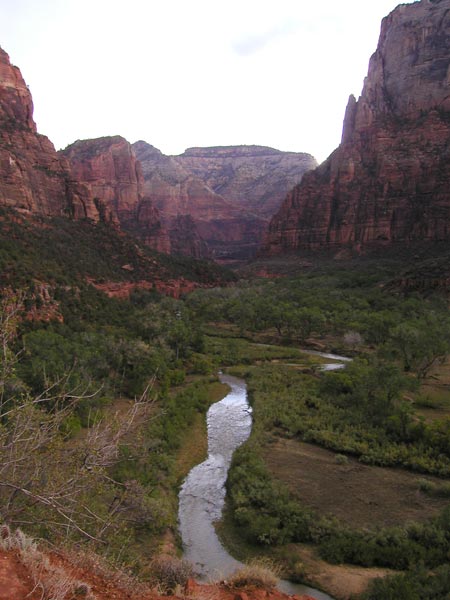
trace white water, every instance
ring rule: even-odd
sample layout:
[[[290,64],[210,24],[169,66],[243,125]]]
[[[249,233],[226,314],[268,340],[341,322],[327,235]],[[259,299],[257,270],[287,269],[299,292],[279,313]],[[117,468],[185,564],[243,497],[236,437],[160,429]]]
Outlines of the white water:
[[[249,437],[252,425],[251,410],[247,401],[247,391],[245,382],[238,378],[221,374],[219,379],[230,386],[231,390],[225,398],[211,406],[207,414],[208,444],[208,458],[191,470],[182,486],[179,496],[179,526],[184,548],[184,557],[192,563],[199,579],[216,580],[225,578],[243,564],[230,556],[218,539],[213,524],[221,518],[225,499],[225,483],[233,452]],[[315,589],[281,580],[279,588],[290,594],[308,594],[318,600],[332,600],[331,597]]]

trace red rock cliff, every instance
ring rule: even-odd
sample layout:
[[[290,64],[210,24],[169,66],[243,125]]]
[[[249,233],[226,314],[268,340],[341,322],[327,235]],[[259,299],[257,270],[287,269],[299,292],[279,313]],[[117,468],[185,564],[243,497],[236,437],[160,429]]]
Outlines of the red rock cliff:
[[[145,193],[149,195],[157,206],[170,233],[173,252],[191,255],[197,257],[213,256],[218,259],[234,256],[243,257],[250,256],[257,247],[267,226],[266,220],[234,203],[229,201],[213,190],[201,179],[180,164],[179,157],[166,156],[152,146],[140,140],[132,146],[142,166],[145,182]]]
[[[38,134],[33,118],[33,106],[31,94],[23,79],[19,69],[11,64],[8,55],[0,47],[0,205],[14,208],[20,211],[48,216],[64,215],[79,218],[87,217],[96,220],[100,218],[99,212],[87,188],[73,179],[67,161],[56,153],[54,146],[45,136]]]
[[[207,148],[190,148],[181,155],[173,158],[187,170],[194,174],[207,184],[210,188],[228,200],[264,218],[271,218],[279,208],[288,191],[301,181],[303,174],[317,166],[317,162],[310,154],[304,153],[284,152],[269,147],[252,145],[244,146],[211,147]]]
[[[357,101],[351,95],[346,111],[341,145],[322,165],[304,177],[302,183],[289,193],[281,209],[271,222],[264,252],[271,254],[323,248],[338,249],[345,247],[360,250],[372,246],[428,240],[450,240],[450,0],[422,0],[416,3],[398,6],[383,22],[377,50],[371,58],[361,97]]]
[[[259,245],[267,225],[267,220],[279,207],[287,191],[300,181],[305,171],[316,166],[316,161],[308,154],[283,152],[260,146],[242,146],[199,148],[192,148],[179,156],[166,156],[149,144],[141,141],[132,145],[143,168],[146,193],[153,199],[170,231],[173,247],[198,257],[198,252],[205,252],[205,243],[215,257],[221,259],[233,257],[245,258],[251,256]]]
[[[160,219],[159,213],[153,202],[144,192],[144,182],[141,167],[130,144],[122,136],[113,136],[75,142],[59,153],[68,160],[74,177],[88,187],[96,203],[105,207],[112,219],[124,229],[136,235],[151,247],[161,252],[170,253],[170,241]]]

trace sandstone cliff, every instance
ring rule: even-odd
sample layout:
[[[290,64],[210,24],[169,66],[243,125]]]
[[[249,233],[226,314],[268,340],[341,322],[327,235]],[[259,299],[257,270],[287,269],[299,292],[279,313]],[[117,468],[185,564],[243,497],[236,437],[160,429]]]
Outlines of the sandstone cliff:
[[[271,218],[279,208],[288,191],[301,181],[304,173],[316,167],[318,162],[309,154],[304,153],[284,152],[264,146],[249,145],[251,146],[236,146],[187,149],[182,155],[175,157],[178,163],[205,182],[210,188],[228,200],[264,218]]]
[[[341,145],[322,165],[304,177],[302,183],[289,193],[281,209],[271,222],[264,252],[272,254],[305,250],[349,248],[358,251],[374,246],[410,243],[420,240],[436,241],[450,239],[450,0],[422,0],[416,3],[398,6],[383,22],[377,50],[371,58],[361,97],[357,101],[351,95],[346,111]]]
[[[14,208],[23,212],[49,216],[64,215],[80,218],[86,217],[99,221],[100,215],[87,188],[73,179],[66,160],[57,154],[53,145],[45,136],[38,134],[33,118],[33,106],[31,94],[23,79],[19,69],[11,64],[7,53],[0,48],[0,205]]]
[[[134,234],[155,250],[170,253],[170,239],[160,220],[159,213],[151,199],[144,192],[144,182],[141,167],[130,144],[121,136],[113,136],[75,142],[59,153],[69,161],[72,173],[75,179],[88,187],[95,203],[104,207],[110,216],[121,228]]]
[[[146,142],[141,141],[132,145],[142,165],[145,181],[145,191],[155,202],[171,235],[172,248],[180,252],[204,257],[207,247],[214,257],[219,259],[246,258],[252,255],[260,243],[267,224],[267,220],[279,207],[287,191],[300,181],[305,171],[316,166],[316,162],[310,155],[301,153],[287,153],[260,146],[239,146],[190,149],[180,156],[166,156]]]
[[[201,179],[180,164],[179,157],[167,156],[142,140],[132,145],[137,157],[142,165],[145,182],[144,191],[155,203],[170,234],[173,253],[187,254],[197,257],[213,256],[218,259],[237,257],[244,258],[250,256],[257,247],[267,226],[266,220],[231,202],[215,192]]]

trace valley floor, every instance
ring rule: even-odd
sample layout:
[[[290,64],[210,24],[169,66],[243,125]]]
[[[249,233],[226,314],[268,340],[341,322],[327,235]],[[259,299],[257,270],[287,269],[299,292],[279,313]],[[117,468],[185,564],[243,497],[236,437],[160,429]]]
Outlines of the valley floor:
[[[419,490],[419,481],[424,479],[439,484],[441,480],[435,477],[421,475],[404,470],[365,465],[349,456],[344,464],[339,464],[339,455],[333,452],[314,445],[290,439],[278,439],[264,450],[264,459],[274,477],[284,482],[301,501],[321,514],[329,514],[354,527],[367,528],[386,527],[404,524],[413,521],[422,521],[438,514],[449,502],[443,498],[431,498]]]

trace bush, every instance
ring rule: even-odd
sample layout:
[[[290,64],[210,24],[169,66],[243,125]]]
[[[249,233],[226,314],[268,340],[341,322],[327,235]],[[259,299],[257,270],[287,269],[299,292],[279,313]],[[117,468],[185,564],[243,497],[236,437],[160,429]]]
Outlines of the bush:
[[[239,588],[252,587],[269,589],[273,588],[277,585],[279,578],[279,568],[271,561],[267,559],[260,559],[252,561],[234,572],[232,576],[229,578],[228,583],[232,588]]]
[[[450,588],[450,565],[443,565],[431,573],[421,568],[412,570],[402,574],[376,579],[371,583],[368,590],[363,596],[363,600],[446,600],[449,598],[448,591]]]
[[[175,591],[177,586],[185,586],[187,582],[193,575],[193,567],[188,561],[169,556],[160,556],[153,559],[150,564],[150,579],[152,584],[156,587],[164,594],[169,594]]]
[[[349,460],[347,456],[342,454],[336,454],[335,456],[335,460],[336,464],[340,465],[344,465],[348,464]]]

